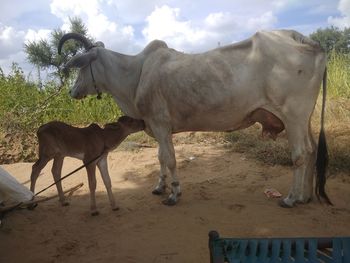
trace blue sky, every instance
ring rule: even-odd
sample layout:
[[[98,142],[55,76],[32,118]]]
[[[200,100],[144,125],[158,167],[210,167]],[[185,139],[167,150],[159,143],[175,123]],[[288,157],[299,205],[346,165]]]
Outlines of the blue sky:
[[[0,12],[0,66],[6,74],[10,71],[12,62],[16,62],[22,67],[26,74],[36,75],[35,67],[27,62],[23,48],[25,43],[47,38],[51,30],[58,28],[67,29],[69,17],[78,16],[82,18],[88,29],[90,35],[96,39],[104,42],[107,48],[127,54],[135,54],[141,51],[144,46],[153,39],[161,39],[166,41],[170,47],[186,52],[194,53],[214,48],[219,44],[224,45],[244,39],[258,30],[265,30],[282,28],[293,29],[307,35],[319,28],[323,28],[331,26],[344,27],[350,26],[350,0],[214,0],[203,0],[199,1],[189,0],[87,0],[35,0],[31,1],[15,0],[2,0]]]

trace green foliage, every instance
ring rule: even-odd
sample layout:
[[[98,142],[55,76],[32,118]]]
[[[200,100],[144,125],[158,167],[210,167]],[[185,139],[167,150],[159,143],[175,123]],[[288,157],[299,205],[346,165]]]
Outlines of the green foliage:
[[[329,55],[329,59],[327,65],[328,69],[328,93],[330,97],[337,98],[343,98],[350,99],[350,58],[348,54],[343,54],[332,51]]]
[[[89,97],[80,101],[72,99],[69,95],[66,86],[58,90],[56,86],[52,83],[47,83],[42,90],[39,90],[36,85],[30,82],[26,81],[24,74],[18,65],[14,64],[11,73],[7,76],[0,72],[0,106],[0,128],[3,132],[8,133],[19,131],[26,132],[34,131],[42,124],[52,120],[60,120],[75,125],[86,125],[92,122],[105,123],[114,121],[122,114],[114,101],[110,96],[104,95],[102,99],[98,100],[94,97]]]
[[[326,52],[329,53],[333,51],[335,51],[339,53],[344,53],[348,54],[350,51],[350,28],[346,28],[343,30],[338,29],[340,28],[334,27],[333,26],[328,28],[323,29],[319,29],[315,32],[311,34],[310,35],[311,39],[315,40],[315,41],[319,42]]]
[[[29,62],[37,66],[41,69],[47,69],[52,71],[52,75],[60,80],[61,87],[66,83],[66,76],[63,74],[61,66],[64,64],[82,48],[82,44],[77,41],[67,41],[62,50],[62,54],[58,55],[57,47],[60,39],[66,33],[60,29],[56,29],[51,32],[51,36],[49,40],[42,40],[30,42],[27,44],[25,44],[25,51],[27,55]],[[87,31],[86,27],[83,22],[80,18],[70,18],[70,32],[73,32],[81,34],[87,37]]]

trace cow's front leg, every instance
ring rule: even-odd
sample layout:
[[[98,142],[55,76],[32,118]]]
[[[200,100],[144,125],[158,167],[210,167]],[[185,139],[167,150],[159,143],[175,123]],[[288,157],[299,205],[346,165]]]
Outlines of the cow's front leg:
[[[181,194],[181,190],[179,181],[177,176],[176,169],[176,163],[175,152],[171,137],[171,135],[169,135],[167,140],[162,143],[159,144],[159,160],[162,167],[162,163],[168,168],[171,176],[172,181],[171,184],[171,193],[167,199],[163,201],[163,204],[171,206],[176,204],[178,200],[178,198]]]
[[[171,184],[171,189],[172,189],[171,193],[167,199],[163,201],[163,204],[168,205],[174,205],[178,202],[178,198],[181,194],[180,184],[177,177],[176,168],[176,163],[175,152],[172,140],[172,135],[170,129],[166,129],[157,127],[156,129],[152,129],[153,133],[159,144],[158,156],[161,168],[160,178],[158,184],[156,188],[153,192],[158,190],[162,194],[165,190],[165,185],[166,169],[168,169],[170,173],[172,181]]]
[[[152,194],[157,195],[161,195],[165,193],[166,187],[166,186],[167,168],[165,163],[161,161],[160,154],[160,148],[159,146],[158,157],[158,158],[160,162],[160,172],[157,186],[155,188],[152,192]]]
[[[160,162],[166,164],[166,167],[169,169],[172,181],[171,184],[171,193],[167,199],[163,201],[163,204],[172,206],[176,204],[178,200],[178,198],[181,194],[181,190],[179,181],[177,176],[176,169],[176,163],[175,152],[173,144],[171,137],[169,134],[167,142],[164,143],[159,145],[159,153],[160,151],[159,158]]]

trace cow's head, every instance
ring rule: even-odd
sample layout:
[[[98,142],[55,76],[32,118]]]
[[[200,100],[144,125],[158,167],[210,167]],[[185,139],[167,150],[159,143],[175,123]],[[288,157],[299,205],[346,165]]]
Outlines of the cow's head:
[[[59,42],[58,47],[58,54],[60,54],[63,46],[65,42],[71,39],[77,40],[82,43],[85,49],[84,53],[73,56],[65,65],[63,70],[66,72],[71,68],[78,68],[79,70],[78,75],[73,87],[70,91],[70,95],[74,98],[81,99],[88,95],[99,93],[96,82],[99,77],[100,72],[96,72],[96,68],[92,67],[91,63],[98,59],[98,51],[97,47],[101,47],[104,48],[104,44],[102,42],[98,42],[94,44],[84,36],[80,34],[74,33],[69,33],[64,35],[63,35]]]

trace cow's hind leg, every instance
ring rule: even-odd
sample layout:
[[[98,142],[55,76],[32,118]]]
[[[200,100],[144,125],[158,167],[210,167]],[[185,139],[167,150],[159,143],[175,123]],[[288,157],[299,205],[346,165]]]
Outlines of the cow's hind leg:
[[[284,207],[293,207],[295,203],[305,203],[310,201],[312,197],[314,172],[316,157],[315,143],[311,133],[310,123],[306,122],[301,124],[291,121],[286,124],[286,128],[290,147],[292,160],[294,168],[293,183],[288,196],[281,201],[280,205]]]
[[[154,125],[155,128],[151,127],[154,135],[159,144],[159,149],[158,156],[161,168],[161,173],[159,181],[157,186],[155,190],[160,190],[158,191],[163,192],[165,188],[165,171],[167,167],[169,169],[172,180],[171,185],[171,189],[172,189],[171,193],[167,199],[163,201],[163,204],[168,205],[174,205],[176,204],[181,193],[180,183],[179,182],[176,171],[176,163],[175,152],[172,140],[172,135],[169,128],[162,127]]]

